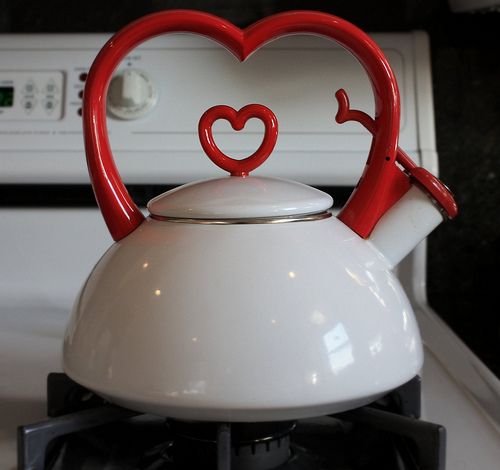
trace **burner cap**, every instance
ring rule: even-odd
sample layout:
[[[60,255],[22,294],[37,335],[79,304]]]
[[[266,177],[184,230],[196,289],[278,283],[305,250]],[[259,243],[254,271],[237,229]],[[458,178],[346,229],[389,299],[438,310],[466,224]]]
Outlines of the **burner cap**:
[[[295,426],[295,422],[270,422],[266,423],[231,423],[231,470],[271,470],[282,466],[290,459],[291,455],[289,434]],[[173,434],[173,442],[171,450],[171,457],[174,463],[182,468],[216,468],[216,440],[218,423],[206,422],[189,422],[169,420],[169,426]]]

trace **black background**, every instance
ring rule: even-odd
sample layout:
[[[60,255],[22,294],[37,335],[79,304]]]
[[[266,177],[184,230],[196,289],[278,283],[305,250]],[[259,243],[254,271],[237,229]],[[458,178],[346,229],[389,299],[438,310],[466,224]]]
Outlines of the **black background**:
[[[331,1],[266,0],[254,1],[173,1],[159,0],[137,1],[114,1],[0,0],[0,32],[111,32],[142,15],[167,8],[193,8],[211,12],[228,19],[241,27],[275,12],[294,9],[309,9],[325,11],[343,17],[368,31],[404,31],[419,29],[427,31],[431,40],[436,126],[441,178],[451,187],[459,204],[460,216],[455,221],[443,225],[429,237],[428,288],[430,303],[487,365],[500,377],[500,312],[496,295],[500,289],[498,266],[500,259],[500,14],[493,11],[475,13],[452,13],[446,1],[423,0]]]

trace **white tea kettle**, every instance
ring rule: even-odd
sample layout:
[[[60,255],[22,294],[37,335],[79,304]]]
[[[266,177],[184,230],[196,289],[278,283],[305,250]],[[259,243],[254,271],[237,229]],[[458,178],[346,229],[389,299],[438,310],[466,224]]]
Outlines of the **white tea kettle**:
[[[420,336],[410,303],[391,269],[445,217],[455,217],[457,210],[453,197],[442,183],[422,168],[418,168],[398,146],[399,94],[394,75],[381,50],[366,34],[342,19],[319,12],[290,12],[271,16],[243,30],[218,17],[199,12],[178,10],[158,13],[139,19],[115,35],[101,50],[89,73],[85,90],[83,119],[88,164],[95,195],[115,242],[96,265],[77,298],[64,340],[64,370],[72,379],[117,404],[140,411],[182,419],[225,421],[276,421],[333,413],[367,404],[414,377],[422,366],[423,354]],[[370,154],[360,183],[337,218],[328,211],[332,204],[331,196],[309,186],[281,179],[249,176],[249,172],[265,160],[276,142],[277,122],[271,111],[260,105],[248,105],[238,112],[226,106],[217,106],[204,113],[199,126],[202,145],[209,157],[231,176],[187,184],[157,197],[148,204],[150,214],[146,219],[131,199],[115,167],[107,136],[106,121],[106,95],[112,72],[131,49],[147,39],[168,32],[191,32],[215,39],[242,61],[268,41],[288,34],[303,33],[320,35],[338,41],[360,60],[371,80],[375,96],[375,118],[351,109],[345,91],[336,92],[339,105],[337,121],[358,120],[374,135]],[[251,118],[261,119],[266,127],[263,143],[253,155],[241,161],[230,159],[217,148],[211,130],[214,120],[227,119],[237,131]]]

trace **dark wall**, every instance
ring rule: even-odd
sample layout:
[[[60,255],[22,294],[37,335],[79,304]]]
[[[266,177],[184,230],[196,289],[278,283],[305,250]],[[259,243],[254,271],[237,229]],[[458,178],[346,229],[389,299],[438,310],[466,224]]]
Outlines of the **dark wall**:
[[[176,1],[154,0],[111,2],[89,0],[82,2],[27,0],[0,0],[0,32],[112,32],[141,15],[166,8],[195,8],[215,13],[243,26],[274,12],[299,8],[321,10],[339,15],[370,31],[402,31],[421,28],[429,33],[431,40],[438,151],[440,155],[441,177],[454,190],[460,209],[459,219],[442,226],[430,236],[428,290],[431,304],[475,352],[500,376],[500,309],[497,304],[496,289],[498,285],[496,268],[500,260],[500,111],[500,13],[452,14],[444,1],[411,1],[381,0],[376,2],[272,0],[249,1]]]

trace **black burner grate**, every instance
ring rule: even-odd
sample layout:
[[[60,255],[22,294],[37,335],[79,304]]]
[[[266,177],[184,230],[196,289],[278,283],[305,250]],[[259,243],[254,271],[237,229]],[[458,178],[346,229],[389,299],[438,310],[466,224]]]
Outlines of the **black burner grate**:
[[[420,379],[417,377],[372,405],[340,414],[292,422],[267,423],[190,423],[145,415],[108,404],[63,374],[50,374],[48,380],[48,414],[53,418],[41,423],[20,427],[18,444],[19,470],[89,470],[93,469],[150,470],[181,470],[193,468],[210,470],[445,470],[445,431],[443,427],[417,419],[420,414]]]

